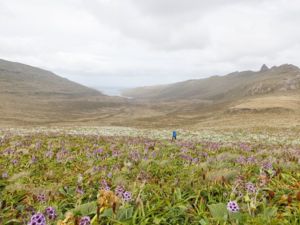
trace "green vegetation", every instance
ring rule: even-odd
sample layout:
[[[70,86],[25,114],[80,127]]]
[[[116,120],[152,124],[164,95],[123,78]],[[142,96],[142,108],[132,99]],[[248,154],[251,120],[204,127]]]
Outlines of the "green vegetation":
[[[204,133],[179,132],[179,140],[172,142],[167,137],[165,131],[120,129],[108,128],[106,133],[96,133],[93,129],[77,131],[67,130],[37,130],[33,132],[27,132],[15,130],[2,132],[0,142],[0,224],[28,224],[33,214],[43,213],[47,224],[73,225],[78,224],[246,224],[300,224],[300,168],[299,141],[292,139],[293,133],[284,132],[274,136],[263,133],[259,134],[243,133]]]

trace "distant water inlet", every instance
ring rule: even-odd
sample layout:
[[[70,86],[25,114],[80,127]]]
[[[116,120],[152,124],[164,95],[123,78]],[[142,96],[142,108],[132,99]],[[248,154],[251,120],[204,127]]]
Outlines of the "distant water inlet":
[[[122,96],[121,92],[122,94],[122,91],[126,88],[122,87],[93,87],[96,89],[102,92],[103,94],[111,96]]]

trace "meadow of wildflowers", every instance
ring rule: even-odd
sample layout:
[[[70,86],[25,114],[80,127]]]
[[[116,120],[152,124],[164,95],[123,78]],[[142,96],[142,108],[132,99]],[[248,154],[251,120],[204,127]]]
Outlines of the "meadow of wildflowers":
[[[29,130],[23,129],[8,129],[0,131],[0,224],[61,225],[118,224],[285,224],[300,224],[300,142],[296,131],[257,132],[227,131],[178,131],[178,141],[171,142],[171,131],[163,130],[142,130],[130,128],[56,128],[42,128]]]

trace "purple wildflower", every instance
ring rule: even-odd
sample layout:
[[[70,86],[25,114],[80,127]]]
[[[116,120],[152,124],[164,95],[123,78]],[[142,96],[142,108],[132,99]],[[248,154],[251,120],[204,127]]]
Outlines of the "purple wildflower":
[[[112,153],[113,158],[114,157],[118,157],[120,154],[121,153],[117,150],[113,150]]]
[[[90,225],[91,224],[90,217],[86,216],[82,217],[80,220],[79,225]]]
[[[119,185],[115,188],[115,192],[118,197],[122,197],[124,192],[125,192],[125,190],[124,186]]]
[[[208,153],[206,152],[202,152],[201,155],[202,157],[207,158],[208,157]]]
[[[34,164],[37,160],[35,156],[33,155],[31,159],[30,164]]]
[[[14,150],[13,150],[9,148],[8,148],[4,150],[3,154],[9,155],[14,153]]]
[[[255,193],[256,192],[256,188],[254,184],[252,182],[248,182],[248,184],[247,182],[245,186],[247,191],[247,192],[251,193]]]
[[[77,186],[76,191],[78,194],[83,195],[84,193],[84,191],[82,187],[81,186]]]
[[[45,156],[46,158],[50,158],[50,160],[53,156],[53,151],[49,150],[45,153]]]
[[[46,195],[44,194],[38,194],[37,196],[37,200],[42,203],[45,203],[46,201]]]
[[[18,160],[17,159],[13,159],[12,162],[13,166],[14,165],[18,164]]]
[[[236,162],[240,164],[245,164],[246,162],[246,158],[244,156],[240,156],[240,157],[236,159]]]
[[[152,158],[156,158],[157,157],[157,153],[156,152],[152,152],[151,156]]]
[[[248,164],[252,164],[256,163],[256,158],[253,156],[251,156],[247,158],[247,162]]]
[[[35,150],[36,150],[40,149],[41,145],[41,143],[42,142],[38,141],[35,146]]]
[[[123,197],[124,201],[128,202],[132,200],[132,196],[131,192],[126,191],[123,193]]]
[[[130,155],[131,159],[136,162],[140,160],[140,156],[139,152],[135,151],[132,151]]]
[[[271,162],[266,162],[262,164],[262,168],[265,170],[272,170],[273,168],[273,166]]]
[[[189,162],[192,162],[193,158],[193,157],[187,154],[181,154],[180,157],[185,160]]]
[[[199,161],[199,159],[197,158],[193,158],[192,162],[195,164],[197,164]]]
[[[95,149],[94,154],[96,156],[102,154],[104,150],[101,148],[100,148],[96,150]]]
[[[182,148],[181,151],[181,153],[187,153],[188,151],[188,149],[184,148]]]
[[[48,207],[47,209],[46,207],[45,213],[48,218],[48,219],[53,220],[57,217],[57,215],[55,209],[52,207]]]
[[[229,211],[233,213],[235,213],[239,211],[239,207],[236,201],[229,201],[227,205],[228,212]]]
[[[38,214],[34,214],[31,218],[30,223],[29,221],[28,225],[46,225],[46,220],[45,216],[41,213],[36,213]]]
[[[2,175],[3,180],[4,178],[8,178],[8,173],[7,172],[3,172]]]
[[[103,168],[100,166],[94,166],[93,169],[94,172],[100,172]]]
[[[244,143],[241,143],[240,146],[241,149],[248,152],[252,150],[250,146]]]
[[[221,147],[219,143],[216,143],[212,142],[208,144],[208,146],[209,150],[217,150]]]
[[[110,189],[110,188],[107,182],[105,181],[107,180],[102,180],[100,189],[106,190],[109,191]]]

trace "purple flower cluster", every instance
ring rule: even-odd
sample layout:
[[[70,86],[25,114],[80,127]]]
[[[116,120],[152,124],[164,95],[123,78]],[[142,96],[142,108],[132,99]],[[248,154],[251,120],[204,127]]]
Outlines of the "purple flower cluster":
[[[68,151],[64,149],[60,150],[60,151],[56,153],[56,158],[57,162],[62,162],[66,157],[67,159]]]
[[[206,158],[208,157],[208,153],[206,152],[201,152],[200,155],[201,157]]]
[[[107,175],[108,178],[112,178],[112,172],[109,172]]]
[[[97,148],[94,152],[95,157],[96,156],[100,155],[105,151],[101,148],[98,149]]]
[[[256,160],[254,156],[251,156],[247,158],[243,156],[240,156],[240,157],[236,159],[236,162],[240,164],[252,164],[256,163]]]
[[[273,168],[273,166],[271,162],[266,162],[262,164],[262,169],[267,171],[268,170],[272,170]]]
[[[177,146],[186,147],[188,149],[194,149],[195,146],[194,143],[190,142],[181,142],[177,144],[179,145]]]
[[[115,188],[115,192],[118,197],[123,197],[123,192],[124,194],[125,190],[124,186],[120,185],[119,185]]]
[[[227,205],[227,208],[229,212],[235,213],[239,211],[239,207],[236,201],[229,201]]]
[[[220,143],[210,142],[209,144],[208,142],[207,148],[210,150],[217,150],[221,147]]]
[[[38,213],[34,214],[31,218],[29,223],[27,224],[30,225],[46,225],[46,220],[45,216],[41,213]]]
[[[247,182],[249,183],[246,183],[245,187],[247,191],[247,192],[251,193],[255,193],[256,192],[256,188],[254,184],[251,182]]]
[[[130,154],[130,156],[131,160],[136,162],[140,160],[141,157],[138,151],[132,151]]]
[[[187,154],[181,154],[180,157],[185,160],[189,162],[192,162],[193,158],[193,157]]]
[[[272,177],[273,176],[277,173],[276,172],[274,168],[273,169],[273,165],[272,162],[267,161],[267,162],[262,163],[261,170],[261,174],[264,174]]]
[[[132,200],[132,196],[131,192],[127,191],[126,192],[124,186],[120,185],[119,185],[115,188],[115,192],[117,196],[121,198],[125,201],[128,202]]]
[[[52,152],[54,151],[49,150],[45,153],[45,157],[51,159],[52,158],[54,153]]]
[[[117,150],[113,150],[112,153],[113,158],[114,157],[118,157],[120,155],[120,151]]]
[[[45,211],[45,213],[48,219],[53,220],[57,217],[57,215],[55,209],[52,207],[47,207]]]
[[[39,141],[38,141],[35,146],[35,150],[39,150],[41,147],[42,143]]]
[[[253,156],[251,156],[247,158],[247,163],[250,164],[255,164],[256,162],[256,158]]]
[[[100,189],[102,189],[108,191],[110,190],[110,188],[106,180],[102,180],[100,187]]]
[[[151,154],[151,156],[153,159],[157,157],[157,152],[153,151]]]
[[[181,151],[181,153],[187,153],[188,151],[188,149],[186,148],[182,148]]]
[[[107,169],[106,166],[94,166],[93,168],[93,172],[98,172],[105,171]]]
[[[85,216],[81,218],[79,224],[80,225],[90,225],[91,223],[90,217],[86,216]]]
[[[248,145],[244,143],[241,143],[240,146],[241,149],[248,152],[252,150],[252,148]]]
[[[246,164],[246,158],[243,156],[241,156],[237,158],[236,161],[237,163],[242,164]]]
[[[18,160],[17,159],[13,159],[12,162],[13,165],[17,165],[18,164]]]
[[[83,195],[84,193],[83,187],[81,186],[77,186],[76,191],[78,194]]]
[[[199,162],[199,158],[193,158],[192,163],[197,164]]]
[[[33,155],[31,158],[30,164],[35,164],[33,163],[37,162],[37,158]]]
[[[131,192],[126,191],[123,193],[123,197],[124,201],[128,202],[132,200],[132,196]]]
[[[38,194],[37,196],[37,200],[42,203],[46,202],[46,195],[44,194]]]
[[[2,175],[3,180],[4,178],[8,178],[8,173],[7,172],[3,172]]]

